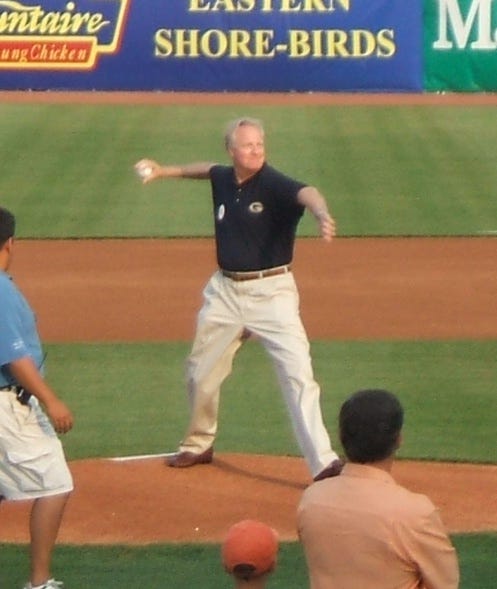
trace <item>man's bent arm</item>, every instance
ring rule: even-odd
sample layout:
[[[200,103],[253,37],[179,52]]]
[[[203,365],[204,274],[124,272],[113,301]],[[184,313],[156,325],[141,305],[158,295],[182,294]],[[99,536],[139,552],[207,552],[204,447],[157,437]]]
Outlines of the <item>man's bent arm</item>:
[[[31,357],[27,356],[7,364],[9,369],[18,384],[32,394],[42,403],[54,426],[55,430],[59,433],[65,433],[71,429],[73,425],[73,416],[68,408],[57,396],[41,375]]]
[[[310,186],[306,186],[299,191],[297,197],[299,203],[304,206],[315,218],[318,224],[321,236],[327,241],[330,241],[335,236],[336,232],[335,222],[328,210],[327,202],[321,193],[314,187]]]

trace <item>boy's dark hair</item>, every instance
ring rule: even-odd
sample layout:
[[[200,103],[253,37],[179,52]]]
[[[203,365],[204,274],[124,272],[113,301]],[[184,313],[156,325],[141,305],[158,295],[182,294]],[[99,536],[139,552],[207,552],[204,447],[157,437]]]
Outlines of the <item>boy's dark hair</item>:
[[[4,208],[0,206],[0,247],[2,247],[7,240],[15,235],[15,217],[11,212]]]
[[[403,423],[403,409],[398,399],[390,392],[378,389],[370,389],[356,392],[344,402],[340,410],[339,421],[340,439],[346,455],[351,462],[360,463],[371,463],[385,459],[393,455],[398,445],[399,436]]]

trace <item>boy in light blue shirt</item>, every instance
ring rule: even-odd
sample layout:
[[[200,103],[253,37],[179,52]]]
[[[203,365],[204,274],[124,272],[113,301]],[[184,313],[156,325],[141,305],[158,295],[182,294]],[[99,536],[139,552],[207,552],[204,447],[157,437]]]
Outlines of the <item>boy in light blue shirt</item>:
[[[68,497],[73,489],[73,481],[57,433],[65,433],[73,427],[73,417],[70,410],[45,381],[43,371],[43,352],[37,329],[35,316],[28,303],[7,272],[11,262],[14,245],[15,218],[7,209],[0,207],[0,500],[33,500],[30,518],[31,550],[31,564],[30,581],[25,585],[25,589],[59,589],[63,583],[54,580],[50,572],[51,558]]]

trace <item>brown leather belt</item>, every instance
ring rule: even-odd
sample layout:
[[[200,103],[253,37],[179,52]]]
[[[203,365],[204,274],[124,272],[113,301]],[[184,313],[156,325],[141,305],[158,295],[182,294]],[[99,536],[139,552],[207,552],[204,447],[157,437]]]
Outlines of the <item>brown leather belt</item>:
[[[222,269],[220,270],[223,276],[227,277],[235,281],[244,281],[265,278],[287,273],[291,271],[291,265],[281,266],[258,271],[237,272],[233,271],[229,271]]]

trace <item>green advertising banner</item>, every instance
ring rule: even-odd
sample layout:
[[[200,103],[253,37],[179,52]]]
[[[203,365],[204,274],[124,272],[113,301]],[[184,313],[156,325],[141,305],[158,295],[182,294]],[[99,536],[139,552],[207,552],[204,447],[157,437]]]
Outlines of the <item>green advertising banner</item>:
[[[497,90],[497,0],[424,0],[424,86],[427,91],[454,91],[477,92]]]

